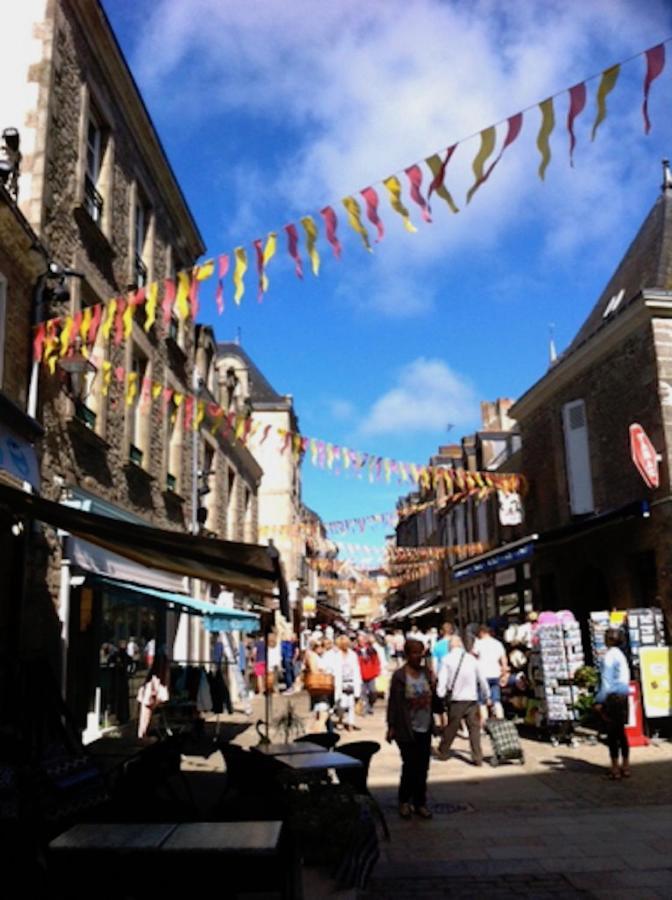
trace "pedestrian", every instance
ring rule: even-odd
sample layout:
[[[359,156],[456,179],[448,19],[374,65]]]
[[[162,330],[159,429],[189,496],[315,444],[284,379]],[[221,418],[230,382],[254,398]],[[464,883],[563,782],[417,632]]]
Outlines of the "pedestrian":
[[[465,650],[461,639],[456,635],[452,635],[450,652],[443,660],[438,678],[436,695],[444,701],[448,718],[437,753],[437,758],[444,760],[449,758],[451,746],[457,734],[461,722],[465,720],[469,736],[473,765],[482,766],[483,757],[481,745],[479,695],[490,703],[489,685],[476,658]]]
[[[509,673],[507,656],[504,645],[494,637],[490,628],[486,625],[480,625],[478,629],[478,636],[473,645],[472,652],[478,659],[481,671],[489,686],[489,695],[495,717],[500,719],[505,718],[501,701],[501,684],[507,682]],[[482,701],[481,706],[481,713],[483,721],[487,720],[488,706]]]
[[[304,659],[304,682],[310,696],[310,707],[315,716],[311,731],[318,732],[324,729],[333,701],[333,686],[334,680],[330,665],[330,660],[326,659],[323,642],[311,640]]]
[[[398,793],[399,813],[402,818],[409,819],[413,812],[426,820],[433,817],[426,804],[427,781],[430,759],[432,727],[432,697],[433,689],[431,672],[425,666],[425,645],[419,640],[407,640],[405,646],[405,665],[395,671],[391,679],[387,710],[387,742],[396,741],[403,761]]]
[[[455,633],[455,628],[452,622],[444,622],[441,628],[441,636],[436,642],[432,650],[432,658],[434,666],[434,670],[437,675],[440,670],[442,661],[450,650],[450,639]]]
[[[350,645],[350,640],[347,635],[340,635],[336,641],[336,650],[333,657],[335,681],[334,690],[334,696],[338,717],[338,723],[344,727],[347,731],[360,729],[355,725],[354,714],[355,704],[361,695],[362,683],[360,668],[358,658]]]
[[[293,632],[290,637],[282,640],[281,645],[281,653],[283,677],[286,689],[285,692],[290,694],[294,692],[294,683],[296,678],[295,667],[299,652],[298,647],[298,636]]]
[[[373,644],[373,637],[365,632],[359,632],[355,649],[358,659],[362,684],[362,693],[365,706],[363,710],[363,715],[373,715],[375,702],[377,694],[375,685],[376,679],[381,674],[381,668],[379,656]]]
[[[260,633],[253,647],[252,655],[254,667],[255,685],[255,690],[257,694],[266,692],[266,643],[262,634]]]
[[[621,648],[622,642],[621,632],[616,629],[608,629],[605,635],[605,642],[608,649],[600,663],[600,688],[595,698],[595,709],[605,720],[611,764],[611,769],[608,776],[611,780],[618,780],[622,777],[630,777],[629,756],[629,747],[625,729],[628,718],[628,700],[630,673],[628,662]],[[622,760],[619,768],[619,754]]]

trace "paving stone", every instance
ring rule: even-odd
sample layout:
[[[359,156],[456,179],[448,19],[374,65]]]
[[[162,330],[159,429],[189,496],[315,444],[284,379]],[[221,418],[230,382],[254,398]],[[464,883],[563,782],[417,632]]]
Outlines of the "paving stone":
[[[601,872],[620,871],[629,868],[624,860],[614,856],[604,857],[578,857],[574,858],[558,857],[550,857],[542,860],[542,865],[547,871],[567,873],[572,872]]]

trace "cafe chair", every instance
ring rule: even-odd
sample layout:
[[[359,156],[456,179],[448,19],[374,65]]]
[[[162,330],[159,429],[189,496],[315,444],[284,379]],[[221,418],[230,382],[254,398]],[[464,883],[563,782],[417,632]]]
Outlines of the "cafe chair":
[[[222,800],[226,805],[233,795],[236,801],[234,805],[237,817],[253,819],[257,818],[266,819],[271,818],[282,811],[283,801],[279,778],[282,767],[274,758],[250,751],[229,743],[221,742],[218,747],[224,759],[226,770],[226,786]]]
[[[295,739],[295,743],[300,742],[305,742],[317,744],[327,750],[332,750],[336,744],[340,741],[341,735],[329,732],[320,732],[318,733],[309,733]]]
[[[372,806],[378,816],[386,840],[390,840],[389,829],[383,811],[376,799],[371,793],[368,786],[368,776],[372,757],[380,750],[380,743],[373,741],[360,741],[345,744],[339,747],[339,752],[358,760],[361,764],[360,768],[345,769],[338,772],[339,782],[351,786],[357,793],[365,795],[370,799]]]

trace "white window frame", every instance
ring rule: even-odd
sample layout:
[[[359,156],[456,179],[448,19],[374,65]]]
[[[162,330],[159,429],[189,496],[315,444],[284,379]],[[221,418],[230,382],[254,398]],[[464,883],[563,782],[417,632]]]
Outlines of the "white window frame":
[[[565,444],[565,459],[570,508],[572,515],[584,515],[595,511],[587,414],[584,399],[578,399],[564,404],[562,408],[563,429]],[[583,424],[577,427],[571,427],[572,415],[580,408],[583,418]]]
[[[98,120],[93,111],[89,109],[87,120],[86,145],[87,150],[86,157],[86,173],[97,189],[102,167],[102,129]],[[92,125],[95,130],[93,145],[90,140],[90,133]],[[90,168],[90,152],[93,157],[94,163],[93,168]]]

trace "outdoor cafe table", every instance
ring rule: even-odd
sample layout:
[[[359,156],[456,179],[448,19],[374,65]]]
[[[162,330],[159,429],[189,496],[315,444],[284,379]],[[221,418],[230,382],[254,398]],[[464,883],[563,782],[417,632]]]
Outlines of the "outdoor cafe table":
[[[276,757],[290,755],[321,753],[325,752],[324,747],[316,743],[300,741],[302,742],[282,743],[266,743],[258,744],[250,749],[268,756]]]
[[[282,754],[274,757],[276,761],[286,766],[298,774],[312,774],[331,769],[335,770],[362,767],[362,762],[337,751],[318,752]]]

